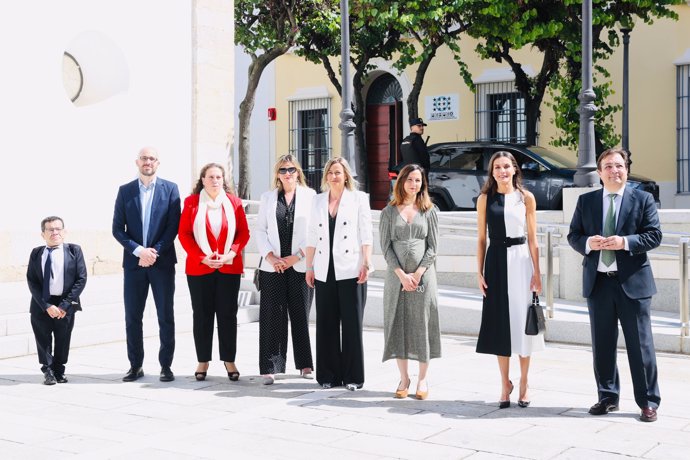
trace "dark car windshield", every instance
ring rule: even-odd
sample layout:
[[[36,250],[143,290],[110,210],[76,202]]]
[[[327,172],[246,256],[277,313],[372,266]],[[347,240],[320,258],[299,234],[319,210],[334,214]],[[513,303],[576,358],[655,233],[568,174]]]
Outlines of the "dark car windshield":
[[[558,168],[563,168],[572,169],[577,167],[575,162],[556,153],[542,147],[536,146],[531,146],[527,148],[543,158],[549,163],[554,166]]]

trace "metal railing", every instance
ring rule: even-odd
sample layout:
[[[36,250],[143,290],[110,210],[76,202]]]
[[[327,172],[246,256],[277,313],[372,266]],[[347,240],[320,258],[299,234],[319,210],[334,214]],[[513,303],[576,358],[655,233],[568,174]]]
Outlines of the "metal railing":
[[[685,233],[665,232],[661,246],[649,254],[651,259],[665,259],[677,257],[679,262],[679,305],[680,333],[681,337],[690,337],[690,292],[688,284],[688,266],[690,235]],[[544,258],[545,271],[544,276],[544,293],[547,317],[552,320],[555,316],[554,299],[554,268],[555,250],[562,246],[570,248],[568,244],[559,243],[569,229],[569,225],[556,223],[537,223],[537,235],[540,241],[540,257]],[[458,238],[476,240],[476,217],[446,216],[439,223],[439,237],[454,237]],[[378,228],[380,211],[372,211],[372,218],[375,228]],[[251,222],[257,217],[248,213],[248,218]],[[257,201],[245,201],[245,203],[258,204]]]

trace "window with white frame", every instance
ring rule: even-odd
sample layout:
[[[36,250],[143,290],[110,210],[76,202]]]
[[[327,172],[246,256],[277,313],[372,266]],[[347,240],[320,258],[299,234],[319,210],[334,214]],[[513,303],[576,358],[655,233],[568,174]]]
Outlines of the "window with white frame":
[[[690,64],[677,65],[677,153],[677,193],[690,193]]]
[[[502,81],[476,84],[475,101],[475,138],[479,141],[497,141],[515,143],[526,143],[526,121],[524,96],[516,89],[513,81]]]
[[[331,97],[322,97],[310,99],[298,99],[289,101],[289,152],[298,158],[304,171],[307,184],[316,190],[320,189],[323,168],[332,154],[331,131]]]
[[[516,143],[525,143],[527,139],[527,120],[525,110],[525,96],[515,87],[515,76],[510,67],[485,69],[474,81],[475,87],[475,139],[479,141],[494,141]],[[522,70],[531,78],[536,75],[534,69],[526,64]],[[535,136],[538,142],[538,119]]]

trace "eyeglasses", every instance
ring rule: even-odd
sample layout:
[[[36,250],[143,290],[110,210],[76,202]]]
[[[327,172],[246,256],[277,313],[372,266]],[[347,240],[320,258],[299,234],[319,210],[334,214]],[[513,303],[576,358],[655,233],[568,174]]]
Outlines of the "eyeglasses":
[[[44,230],[45,233],[58,233],[63,231],[64,229],[60,227],[50,228],[51,227],[46,227]]]
[[[158,159],[154,157],[148,156],[143,156],[139,157],[139,160],[145,163],[146,161],[154,162],[158,161]]]
[[[284,168],[286,167],[282,167],[278,170],[280,174],[285,174],[289,173],[292,174],[296,173],[297,169],[296,167],[290,167]]]

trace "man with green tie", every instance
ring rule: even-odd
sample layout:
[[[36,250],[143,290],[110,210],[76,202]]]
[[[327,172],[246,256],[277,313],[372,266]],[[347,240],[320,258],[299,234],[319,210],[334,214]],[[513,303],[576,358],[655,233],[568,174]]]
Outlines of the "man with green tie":
[[[622,149],[609,149],[602,153],[597,162],[597,170],[604,188],[580,196],[570,226],[568,240],[571,247],[584,256],[583,267],[583,295],[587,300],[591,329],[595,377],[598,389],[598,401],[588,410],[591,415],[603,415],[619,409],[620,382],[616,359],[619,320],[624,335],[634,389],[635,401],[641,410],[640,421],[656,422],[660,396],[657,380],[657,367],[650,319],[651,297],[657,292],[647,252],[659,246],[663,238],[655,203],[652,194],[626,186],[629,163],[627,152]]]

